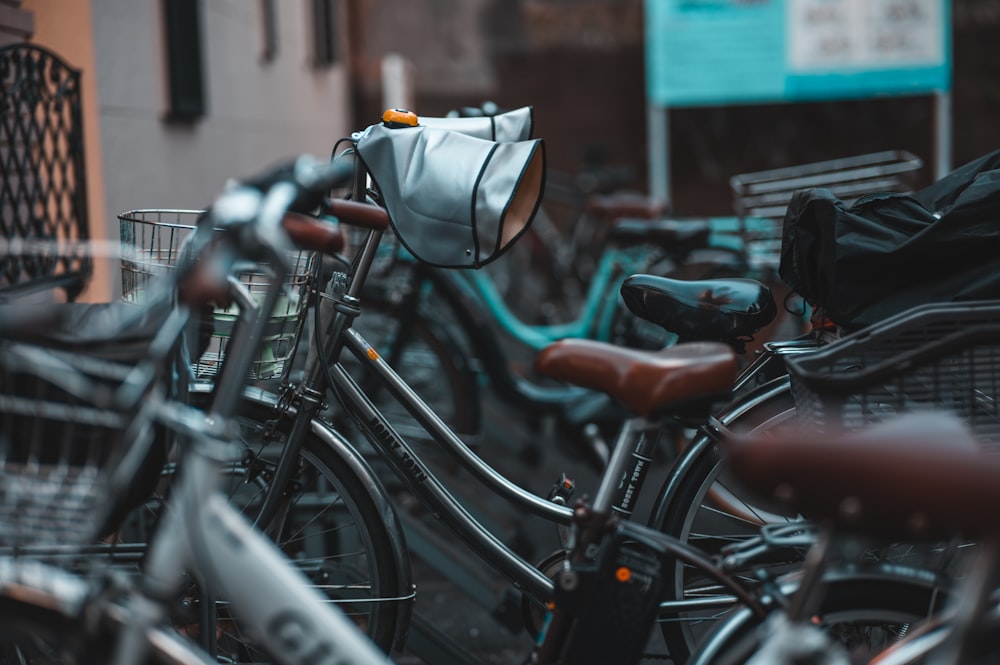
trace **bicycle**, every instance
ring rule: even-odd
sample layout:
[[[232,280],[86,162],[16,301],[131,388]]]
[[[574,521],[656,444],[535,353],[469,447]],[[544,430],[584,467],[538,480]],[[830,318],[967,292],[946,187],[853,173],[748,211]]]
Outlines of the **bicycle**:
[[[207,217],[220,228],[207,224],[194,234],[186,257],[140,304],[104,308],[101,326],[56,332],[57,345],[46,344],[35,325],[63,321],[67,311],[9,309],[19,316],[4,318],[0,408],[4,413],[4,498],[16,511],[4,511],[0,566],[4,637],[11,638],[4,655],[22,662],[109,659],[123,664],[144,661],[206,663],[209,658],[178,634],[172,602],[194,574],[209,598],[220,589],[256,638],[285,663],[332,657],[337,662],[386,663],[385,657],[351,620],[333,608],[304,575],[217,490],[216,483],[242,451],[232,439],[232,414],[257,350],[252,347],[282,291],[282,250],[292,237],[301,246],[328,253],[343,244],[340,232],[314,220],[286,216],[286,209],[304,201],[351,174],[339,165],[321,166],[301,159],[292,168],[270,173],[263,183],[231,188],[218,199]],[[137,579],[105,566],[90,553],[91,542],[118,526],[107,519],[134,490],[137,469],[147,466],[160,427],[174,435],[183,472],[175,482]],[[188,310],[232,296],[244,307],[233,337],[246,342],[231,349],[207,410],[194,409],[167,394],[166,387],[188,362],[181,353],[179,366],[169,362],[181,348]],[[155,320],[155,334],[140,362],[126,365],[114,360],[115,342],[147,317]],[[260,303],[228,271],[242,257],[267,261],[275,277]],[[111,360],[80,351],[97,340],[111,344]]]
[[[612,223],[611,218],[638,214],[636,206],[606,201],[593,205],[608,221],[602,224],[602,236],[607,238],[574,318],[555,324],[530,323],[517,316],[518,304],[506,301],[490,270],[444,270],[417,260],[402,248],[393,246],[381,260],[388,261],[364,295],[369,307],[356,326],[382,348],[387,358],[455,430],[472,438],[483,433],[482,398],[485,385],[508,406],[540,423],[553,422],[565,443],[576,446],[587,441],[584,451],[598,468],[607,458],[607,439],[614,435],[621,418],[599,395],[539,382],[530,372],[516,369],[547,344],[567,336],[616,341],[646,348],[659,348],[677,339],[670,333],[635,319],[621,307],[617,289],[628,275],[655,270],[666,275],[673,271],[691,280],[749,273],[740,249],[740,228],[722,220],[664,220],[624,218]],[[396,412],[392,421],[413,436],[420,432],[407,414]],[[529,460],[541,453],[528,446],[524,452]],[[480,119],[453,118],[449,127],[455,130],[461,121]],[[384,399],[379,405],[390,411],[393,402]],[[377,199],[379,194],[367,191],[364,196]],[[519,251],[523,240],[510,250]]]
[[[930,662],[930,655],[943,658],[932,662],[962,662],[973,654],[995,653],[995,637],[981,630],[993,623],[996,554],[993,544],[994,523],[979,508],[994,499],[998,468],[996,456],[986,452],[965,421],[945,411],[931,411],[896,416],[857,432],[829,432],[805,445],[801,433],[769,438],[738,437],[726,443],[726,454],[734,473],[756,497],[773,501],[778,494],[783,504],[814,519],[823,533],[810,550],[808,569],[799,585],[789,591],[788,601],[764,622],[736,614],[709,636],[690,662],[694,664],[749,662],[793,663],[857,662],[859,655],[878,663]],[[907,571],[903,565],[895,568],[916,580],[924,580],[928,593],[910,598],[904,590],[885,587],[876,595],[869,589],[871,617],[883,621],[894,615],[899,631],[884,642],[866,644],[864,654],[846,654],[829,636],[823,615],[814,615],[814,608],[830,594],[818,576],[844,550],[861,547],[887,547],[898,541],[925,544],[934,557]],[[965,546],[971,540],[980,541],[972,555]],[[899,473],[886,476],[885,469],[892,467]],[[923,600],[923,612],[913,612]]]
[[[757,535],[762,525],[790,523],[800,519],[798,513],[779,510],[756,502],[732,476],[719,446],[726,436],[742,428],[780,433],[784,427],[803,424],[819,432],[840,427],[855,429],[912,409],[945,408],[964,419],[984,444],[995,445],[997,427],[989,406],[994,372],[991,364],[977,356],[987,348],[971,332],[996,324],[998,307],[995,301],[928,304],[900,314],[870,328],[846,336],[825,346],[785,347],[779,376],[753,389],[717,414],[717,421],[699,434],[682,456],[658,500],[654,522],[665,532],[708,551],[717,551],[743,538]],[[670,582],[679,596],[689,589],[708,595],[712,590],[700,584],[697,573],[677,567]]]
[[[169,498],[142,568],[140,584],[134,586],[113,575],[95,590],[86,579],[43,568],[38,559],[2,559],[12,566],[4,570],[17,585],[0,585],[1,604],[22,617],[7,623],[26,650],[30,646],[63,652],[62,644],[76,653],[105,654],[112,645],[117,662],[137,662],[144,655],[184,662],[199,662],[200,655],[161,627],[172,619],[163,603],[187,585],[183,571],[195,573],[207,590],[208,600],[219,590],[236,612],[225,619],[250,624],[256,637],[287,663],[334,653],[352,663],[345,650],[362,662],[385,662],[366,640],[357,639],[356,624],[333,612],[301,573],[284,564],[276,548],[245,522],[215,485],[236,457],[242,457],[241,446],[230,439],[243,385],[259,355],[268,316],[282,295],[284,273],[281,252],[268,249],[282,241],[275,224],[302,192],[325,189],[328,180],[343,177],[343,168],[319,168],[300,161],[289,174],[281,171],[260,179],[269,184],[263,199],[246,186],[228,191],[213,207],[208,216],[223,232],[218,237],[208,222],[195,231],[187,259],[173,270],[169,288],[148,291],[143,303],[102,333],[124,327],[154,308],[168,309],[170,325],[161,325],[149,364],[176,348],[186,321],[184,307],[175,308],[173,294],[184,277],[220,278],[225,281],[185,283],[181,299],[193,307],[234,296],[241,306],[232,339],[257,342],[231,345],[205,412],[145,391],[132,394],[131,404],[140,404],[147,417],[136,422],[147,428],[150,416],[188,442],[180,448],[182,473],[173,480]],[[633,366],[651,374],[700,375],[701,391],[671,389],[644,396],[634,407],[647,412],[698,395],[706,399],[730,382],[735,359],[723,344],[671,349],[630,358]],[[231,248],[230,242],[243,249],[252,248],[256,259],[268,259],[274,272],[259,302],[243,284],[199,258],[206,247]],[[344,221],[372,227],[370,244],[357,265],[362,276],[387,219],[377,208],[342,202],[331,204]],[[42,377],[89,399],[107,393],[92,390],[72,361],[94,363],[71,354]],[[549,579],[508,553],[498,565],[543,597],[551,590]],[[134,462],[145,460],[144,450],[126,433],[122,440],[132,445],[123,457],[131,464],[113,467],[107,495],[117,498],[120,485],[134,478]],[[300,243],[329,252],[340,236],[314,222],[289,227]],[[284,481],[275,476],[263,504],[252,508],[261,528],[285,525],[268,512],[287,500]],[[605,506],[616,492],[617,476],[629,459],[627,446],[620,447],[598,492],[598,503]],[[473,538],[502,554],[503,550],[440,490],[440,505],[455,510],[455,522],[467,524]],[[439,491],[412,457],[400,456],[396,462],[436,495]],[[664,550],[714,569],[714,564],[693,550],[659,539]],[[2,357],[31,373],[48,366],[37,352],[19,366],[17,352]],[[569,510],[535,499],[536,507],[565,523]],[[647,428],[637,421],[622,438],[636,443]],[[377,416],[372,425],[391,447],[396,440]],[[331,341],[352,346],[358,337],[347,328]],[[733,580],[728,581],[737,597],[754,606],[755,600]],[[328,323],[335,328],[345,323],[349,311],[337,311]],[[341,385],[342,367],[330,367],[338,387],[352,390],[350,380]],[[314,625],[336,636],[334,643],[321,638]],[[364,627],[372,630],[377,612],[372,611]],[[37,574],[42,570],[53,585],[40,584]],[[392,511],[366,518],[384,522]],[[57,625],[65,634],[54,635],[45,628]],[[99,413],[112,402],[95,401]],[[310,487],[295,486],[295,498]],[[274,474],[291,470],[280,463]],[[311,368],[326,374],[325,363]],[[390,608],[401,599],[385,598]],[[292,516],[286,505],[277,514]],[[24,326],[39,322],[29,316]],[[368,360],[382,366],[368,351]],[[89,529],[91,536],[106,529]],[[338,302],[351,302],[345,293]]]
[[[369,231],[347,272],[335,272],[317,309],[318,328],[311,343],[325,346],[311,353],[300,383],[283,386],[277,411],[268,418],[291,432],[303,430],[322,409],[321,399],[331,388],[344,414],[350,414],[377,456],[450,532],[457,534],[472,550],[525,593],[529,631],[536,632],[541,608],[553,591],[550,576],[516,555],[456,502],[406,437],[395,429],[357,381],[348,366],[335,360],[343,349],[348,349],[360,364],[379,376],[389,393],[399,400],[427,432],[473,474],[475,481],[525,512],[560,526],[569,523],[572,511],[511,483],[476,456],[390,367],[378,351],[351,326],[351,320],[363,310],[363,288],[388,220],[384,211],[373,205],[371,217],[382,221]],[[653,424],[634,424],[626,428],[616,448],[646,456],[652,444],[640,435],[662,429],[662,419]],[[669,368],[659,366],[676,354],[683,358],[694,347],[684,347],[673,351],[665,349],[641,361],[664,372]],[[360,201],[367,193],[364,171],[357,172],[353,199]],[[711,388],[713,392],[729,390],[733,374],[725,374]],[[614,460],[603,478],[618,478],[625,460]],[[675,368],[678,376],[693,370],[697,362],[681,363]],[[564,554],[558,550],[545,568],[550,571],[557,567]],[[271,481],[274,486],[284,486],[280,467]],[[333,199],[327,203],[334,216],[342,202]],[[667,613],[677,612],[679,607],[667,601],[662,608]],[[670,412],[668,404],[656,404],[660,412]],[[290,436],[291,454],[295,454],[296,441]],[[701,347],[717,355],[718,346]],[[726,360],[726,366],[735,369],[734,360]],[[696,600],[691,606],[704,607],[704,603]],[[275,431],[275,427],[260,428],[262,432]],[[731,608],[731,597],[723,602]],[[697,396],[685,393],[686,400]],[[707,371],[708,364],[697,371]]]

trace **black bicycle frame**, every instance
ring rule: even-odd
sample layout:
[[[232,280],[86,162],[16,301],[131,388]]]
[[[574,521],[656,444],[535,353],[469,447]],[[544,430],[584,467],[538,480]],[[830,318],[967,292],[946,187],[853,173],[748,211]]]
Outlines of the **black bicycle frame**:
[[[545,602],[553,597],[554,583],[537,568],[520,557],[481,525],[431,472],[413,449],[395,430],[339,362],[328,369],[331,386],[342,407],[353,416],[358,426],[397,475],[422,502],[464,542],[486,562],[537,602]],[[478,457],[412,390],[357,331],[347,327],[342,332],[344,346],[381,379],[385,387],[431,435],[433,439],[453,453],[476,478],[497,495],[533,514],[557,524],[569,525],[573,516],[571,509],[543,499],[513,483]],[[657,540],[671,555],[704,571],[733,591],[733,595],[709,599],[707,606],[725,606],[739,601],[758,607],[755,600],[701,551],[664,534],[658,534]],[[608,479],[616,480],[627,467],[629,456],[624,454],[611,462],[597,495],[607,495],[612,484]],[[695,599],[660,602],[660,615],[705,608],[706,601]],[[634,441],[628,439],[633,430],[626,427],[618,444],[619,451],[634,447]]]

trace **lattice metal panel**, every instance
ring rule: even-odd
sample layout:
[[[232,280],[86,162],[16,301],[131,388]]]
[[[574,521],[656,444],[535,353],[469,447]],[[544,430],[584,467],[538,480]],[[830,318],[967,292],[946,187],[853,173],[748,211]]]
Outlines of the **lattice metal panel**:
[[[0,232],[6,243],[5,251],[0,252],[0,299],[30,290],[57,287],[65,288],[69,300],[75,298],[83,288],[92,268],[91,260],[79,252],[79,242],[89,240],[81,112],[80,73],[66,64],[55,54],[34,45],[18,44],[0,48]]]

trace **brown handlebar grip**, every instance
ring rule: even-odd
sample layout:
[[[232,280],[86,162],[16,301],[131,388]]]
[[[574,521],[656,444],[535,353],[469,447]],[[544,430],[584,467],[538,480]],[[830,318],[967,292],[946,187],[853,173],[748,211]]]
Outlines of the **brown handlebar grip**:
[[[215,305],[221,307],[228,307],[231,303],[231,296],[226,274],[211,261],[200,261],[193,266],[189,273],[178,286],[178,299],[180,303],[192,306],[204,306]]]
[[[330,255],[336,254],[344,249],[345,241],[343,232],[337,225],[304,215],[296,213],[287,213],[282,221],[282,227],[292,240],[295,245],[301,249],[318,251]]]
[[[385,230],[389,224],[389,216],[385,209],[375,205],[343,199],[327,199],[326,204],[328,210],[344,224],[376,230]]]

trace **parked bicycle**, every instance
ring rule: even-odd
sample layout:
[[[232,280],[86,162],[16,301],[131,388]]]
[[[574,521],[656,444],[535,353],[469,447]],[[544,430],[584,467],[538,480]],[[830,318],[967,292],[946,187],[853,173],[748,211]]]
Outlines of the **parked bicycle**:
[[[995,633],[982,631],[994,621],[995,557],[991,541],[996,525],[979,508],[994,498],[998,468],[996,456],[986,452],[965,422],[947,411],[927,411],[894,417],[858,432],[829,432],[805,442],[802,432],[767,438],[737,438],[726,443],[726,455],[734,475],[761,501],[778,501],[790,509],[810,516],[822,533],[811,546],[806,572],[789,588],[788,597],[763,623],[738,612],[711,634],[691,660],[692,665],[714,663],[814,663],[883,662],[973,662],[996,649]],[[888,549],[903,541],[923,556],[910,555],[911,566],[894,562],[895,573],[909,576],[915,583],[896,589],[875,573],[865,589],[858,589],[858,618],[890,629],[876,639],[869,631],[859,632],[852,651],[845,648],[836,629],[829,629],[830,616],[815,609],[822,604],[837,606],[820,574],[849,552],[875,548]],[[968,546],[969,538],[982,541],[974,547]]]
[[[343,441],[316,420],[329,385],[368,436],[380,462],[391,466],[416,497],[421,498],[441,521],[510,580],[530,594],[529,607],[541,607],[553,584],[546,574],[519,557],[480,524],[440,486],[411,445],[378,414],[370,400],[364,398],[344,367],[332,361],[345,346],[364,364],[383,376],[389,390],[411,407],[416,418],[487,487],[525,511],[559,524],[567,523],[572,511],[516,486],[486,466],[411,393],[374,350],[350,327],[350,320],[364,304],[360,294],[387,222],[384,211],[371,205],[367,220],[373,228],[347,270],[331,279],[322,298],[318,298],[317,326],[312,338],[314,348],[298,382],[286,385],[278,397],[269,399],[260,388],[250,391],[242,413],[245,417],[242,430],[250,454],[237,470],[249,469],[253,480],[267,490],[261,509],[263,524],[283,497],[299,497],[296,459],[314,460],[323,453],[311,453],[314,447],[343,445]],[[352,581],[358,604],[370,596],[368,616],[377,618],[394,611],[403,612],[410,602],[411,590],[398,582],[406,576],[385,570],[382,565],[404,569],[407,563],[400,558],[403,538],[393,535],[394,522],[385,520],[385,510],[354,510],[345,515],[324,516],[324,520],[341,519],[353,522],[358,534],[386,534],[358,536],[362,566]],[[381,483],[373,481],[367,466],[353,460],[331,471],[338,488],[348,485],[352,465],[362,476],[356,483],[366,489],[369,496],[376,493]],[[325,550],[316,556],[306,556],[319,580],[332,565]],[[724,376],[714,390],[725,390],[732,376]],[[529,612],[532,632],[541,613]],[[392,634],[399,636],[406,622],[401,618]],[[275,410],[261,412],[260,404],[274,403]],[[331,201],[334,216],[345,202]],[[254,451],[282,451],[278,458]],[[390,543],[377,551],[370,543]],[[385,626],[386,622],[370,619],[374,625]],[[363,173],[359,173],[358,182],[364,188]],[[302,501],[306,509],[316,502]],[[630,449],[639,444],[630,438]],[[683,364],[675,371],[689,371]]]
[[[302,629],[307,619],[321,625],[336,621],[328,611],[314,610],[319,598],[303,584],[303,572],[312,584],[322,579],[321,589],[351,611],[352,624],[361,625],[374,635],[392,635],[390,615],[406,608],[407,597],[382,597],[385,586],[356,577],[343,580],[336,572],[348,573],[360,559],[323,559],[317,556],[328,548],[363,548],[368,557],[379,558],[382,545],[371,534],[392,529],[391,508],[363,516],[365,539],[338,530],[335,543],[331,532],[319,531],[320,544],[300,529],[299,511],[309,508],[304,498],[322,502],[324,511],[337,506],[339,500],[350,500],[353,513],[364,512],[363,497],[379,489],[376,479],[363,476],[366,468],[361,458],[324,441],[324,449],[284,450],[272,472],[254,473],[252,468],[272,459],[265,455],[248,460],[247,451],[260,453],[266,449],[230,445],[227,414],[239,408],[259,409],[257,402],[240,394],[247,377],[259,376],[261,359],[270,359],[269,314],[279,310],[286,270],[282,253],[267,249],[282,239],[274,231],[274,221],[297,197],[300,182],[293,188],[281,172],[262,179],[264,183],[277,179],[263,200],[244,187],[230,192],[213,206],[206,221],[192,230],[187,255],[175,269],[170,287],[147,288],[138,309],[111,308],[104,326],[90,332],[113,345],[117,339],[113,334],[155,309],[168,311],[172,324],[156,326],[163,341],[153,344],[162,351],[151,355],[151,360],[169,357],[180,342],[185,317],[183,308],[173,309],[174,285],[190,274],[226,280],[207,284],[183,282],[182,299],[200,311],[202,305],[232,296],[239,305],[225,357],[214,356],[210,343],[207,353],[223,364],[203,413],[143,392],[131,394],[130,404],[141,404],[148,416],[138,424],[146,428],[151,417],[184,440],[190,438],[177,465],[184,472],[176,476],[174,464],[167,468],[171,491],[160,508],[150,551],[143,551],[142,583],[135,588],[121,581],[104,592],[91,596],[92,588],[81,578],[57,574],[61,586],[30,597],[52,604],[48,612],[29,612],[31,601],[23,598],[9,605],[39,619],[8,623],[20,647],[103,653],[112,646],[124,662],[135,662],[148,650],[159,658],[165,649],[184,661],[198,658],[183,645],[172,646],[173,639],[160,638],[164,622],[176,626],[179,617],[161,603],[189,585],[182,573],[192,573],[201,588],[202,622],[196,631],[212,654],[221,649],[230,658],[255,657],[258,639],[271,649],[271,654],[292,663],[298,656],[338,650],[343,628],[330,628],[339,642],[298,642],[301,633],[274,632],[277,618],[287,619],[289,631]],[[707,399],[729,384],[736,359],[724,345],[680,348],[632,358],[635,367],[642,367],[652,378],[669,373],[676,378],[696,372],[703,377],[699,391],[683,390],[683,399],[701,396]],[[428,476],[424,476],[415,457],[397,457],[397,467],[417,479],[446,510],[452,510],[454,523],[463,525],[474,540],[496,553],[496,565],[524,583],[526,589],[541,599],[552,590],[549,579],[498,545]],[[302,552],[307,558],[298,557],[299,575],[285,572],[274,552],[240,522],[230,508],[232,496],[221,502],[214,489],[216,474],[229,475],[235,471],[252,484],[268,481],[266,496],[241,505],[262,530],[275,536],[291,553]],[[226,278],[228,269],[203,260],[203,249],[214,246],[225,256],[231,242],[255,252],[254,258],[270,260],[271,278],[260,291],[252,292],[240,281]],[[338,201],[332,204],[342,220],[374,227],[366,256],[370,258],[387,219],[380,209]],[[76,358],[70,354],[43,377],[92,400],[108,392],[94,390],[69,361]],[[299,475],[302,464],[330,458],[353,465],[359,497],[344,493],[339,498],[331,491],[348,484],[352,472],[340,470],[340,475]],[[312,223],[300,228],[286,224],[286,229],[318,249],[330,251],[340,236]],[[631,406],[649,411],[682,398],[676,387],[645,395]],[[598,493],[603,503],[609,500],[628,455],[618,454]],[[302,164],[292,171],[313,189],[320,187],[314,181],[341,175],[342,170],[321,170],[319,177]],[[135,479],[134,465],[113,466],[109,494],[118,497],[117,484]],[[569,510],[533,497],[530,501],[560,524],[568,521]],[[19,353],[6,354],[15,369],[24,369],[31,373],[48,367],[36,353],[27,355],[27,362],[18,366]],[[83,617],[111,615],[111,626],[101,625],[101,632],[92,632]],[[235,649],[231,643],[246,636],[235,629],[248,622],[257,629],[250,632],[256,639]],[[373,431],[380,432],[388,451],[392,449],[391,429],[375,416]],[[142,448],[130,444],[124,458],[133,464],[147,459]],[[358,337],[345,328],[342,336],[326,338],[328,344],[353,344]],[[679,548],[680,555],[712,568],[715,564],[689,549]],[[281,430],[262,421],[260,429],[243,425],[244,436]],[[647,428],[635,426],[622,438],[640,446],[640,433]],[[33,326],[41,319],[29,317],[18,331],[22,335],[36,334]],[[246,586],[245,579],[268,578],[267,588],[258,593],[259,585]],[[32,419],[53,417],[31,404],[27,413]],[[351,390],[351,382],[340,384],[341,366],[330,366],[338,386]],[[287,402],[280,411],[290,423],[309,424],[296,420]],[[110,546],[112,556],[119,547],[128,554],[138,544],[115,543]],[[68,422],[93,412],[70,407]],[[324,377],[329,366],[315,362],[309,369]],[[737,596],[753,602],[734,580],[729,582]],[[348,639],[345,643],[362,655],[372,651]],[[63,636],[47,632],[45,623],[65,629]],[[508,492],[527,500],[528,494],[507,484]],[[336,314],[328,322],[335,326],[349,322]],[[108,527],[84,531],[89,537],[106,532]],[[128,445],[135,441],[127,430],[119,438]],[[228,601],[222,606],[212,601],[216,592]],[[293,482],[284,485],[280,473],[289,473]],[[246,224],[256,221],[262,228],[254,233]],[[17,580],[30,588],[37,580],[26,578]],[[175,225],[160,229],[167,233],[181,230]],[[318,527],[310,517],[305,524],[308,530]],[[376,356],[367,351],[364,355],[381,366]],[[98,413],[109,403],[96,401]],[[25,559],[26,565],[37,563],[37,559]],[[344,293],[339,303],[351,302]],[[66,334],[83,334],[79,328]],[[626,506],[632,495],[621,499]],[[282,542],[281,535],[295,536]],[[620,397],[632,402],[625,392]],[[115,531],[125,535],[126,527]],[[370,608],[362,613],[356,607]]]
[[[302,160],[251,184],[231,188],[216,201],[179,264],[165,279],[151,282],[143,304],[100,307],[86,328],[72,311],[13,306],[4,317],[0,407],[3,412],[3,501],[0,601],[5,656],[9,662],[136,662],[207,663],[216,651],[202,652],[180,636],[175,600],[195,581],[208,601],[218,594],[228,602],[201,604],[213,620],[201,626],[201,638],[212,648],[216,632],[237,624],[246,626],[256,645],[286,664],[334,657],[338,662],[385,663],[385,656],[323,594],[297,568],[216,489],[216,481],[244,452],[232,439],[231,418],[252,365],[268,316],[281,296],[285,271],[283,251],[291,239],[311,250],[335,252],[343,242],[337,229],[304,217],[286,217],[286,209],[298,205],[311,210],[310,199],[351,174],[339,165],[320,165]],[[206,410],[194,409],[171,396],[174,378],[188,367],[182,352],[180,366],[171,362],[182,345],[188,307],[196,310],[232,296],[241,306],[231,348]],[[121,543],[97,537],[119,532],[122,502],[148,493],[146,468],[163,464],[155,453],[165,433],[184,472],[175,479],[137,578],[102,564],[114,558]],[[266,262],[274,279],[258,300],[228,273],[241,259]],[[137,362],[121,363],[122,341],[134,341],[138,323],[150,323],[155,333]],[[285,505],[274,522],[257,521],[278,534],[292,511]],[[324,501],[335,502],[327,487],[302,484],[299,492],[322,490]],[[323,588],[335,597],[353,587],[329,584]],[[363,625],[377,634],[374,622]]]
[[[281,301],[286,271],[278,222],[292,204],[312,208],[303,200],[343,176],[343,169],[301,163],[225,193],[193,236],[188,256],[203,257],[208,248],[234,249],[271,265],[271,279],[259,299],[214,261],[185,261],[172,273],[176,280],[195,273],[200,279],[179,292],[194,309],[232,294],[240,306],[228,351],[204,412],[132,387],[149,385],[133,378],[164,376],[151,370],[125,372],[124,390],[111,391],[179,435],[182,474],[173,476],[169,496],[143,564],[141,584],[134,586],[118,576],[101,577],[108,586],[40,566],[38,558],[4,558],[0,571],[16,584],[0,585],[0,605],[17,613],[3,624],[32,655],[98,656],[112,652],[120,663],[150,658],[194,663],[205,659],[163,627],[178,625],[168,603],[189,586],[188,571],[205,587],[199,635],[209,649],[219,627],[228,643],[230,627],[247,625],[254,640],[240,649],[260,648],[289,665],[331,655],[346,662],[385,662],[355,631],[359,625],[373,634],[393,634],[410,599],[384,595],[383,577],[369,581],[349,564],[321,556],[363,548],[371,560],[385,551],[361,534],[393,533],[392,509],[376,503],[381,510],[352,509],[362,531],[351,534],[319,530],[302,545],[297,537],[285,543],[297,555],[297,573],[232,508],[229,500],[213,490],[218,476],[266,462],[263,472],[241,477],[266,485],[265,497],[246,505],[262,531],[276,536],[307,533],[297,525],[299,510],[340,505],[328,486],[354,488],[360,495],[343,492],[339,498],[357,503],[382,492],[363,459],[336,439],[321,440],[321,448],[252,449],[231,440],[230,415],[241,408],[259,411],[259,389],[244,389],[254,363],[267,355],[269,315]],[[344,409],[351,409],[370,435],[370,442],[420,497],[487,559],[531,597],[528,625],[539,626],[549,597],[580,619],[604,608],[600,604],[560,600],[551,576],[568,592],[565,564],[616,560],[622,539],[600,540],[604,528],[652,548],[660,570],[666,570],[660,557],[680,557],[704,570],[733,594],[726,605],[743,604],[762,616],[760,585],[749,586],[696,549],[632,524],[618,531],[606,521],[609,507],[624,516],[639,487],[617,488],[624,471],[637,480],[649,442],[642,436],[660,428],[659,415],[702,416],[714,396],[729,389],[736,369],[735,354],[722,344],[688,344],[648,353],[589,342],[567,342],[553,347],[540,361],[545,370],[570,379],[576,374],[611,394],[637,414],[624,431],[595,497],[595,549],[568,547],[548,572],[539,571],[509,552],[457,504],[357,386],[340,363],[331,363],[326,352],[345,346],[377,369],[400,399],[411,405],[422,421],[500,494],[521,502],[556,523],[587,528],[587,510],[572,510],[530,495],[484,467],[348,325],[361,303],[351,290],[361,288],[388,217],[377,207],[340,201],[329,204],[343,221],[370,228],[369,237],[350,274],[334,275],[316,321],[333,334],[313,337],[327,346],[306,365],[307,382],[285,394],[264,422],[241,421],[241,435],[295,444],[295,437],[276,439],[274,433],[306,434],[324,429],[312,418],[323,381],[330,378]],[[14,352],[1,357],[33,375],[41,378],[86,399],[100,414],[118,401],[100,401],[109,393],[79,379],[78,353],[58,357],[54,366],[39,356]],[[147,291],[143,304],[101,329],[104,334],[157,307],[166,311],[170,325],[162,325],[152,359],[169,357],[181,336],[185,308],[175,309],[172,288]],[[284,228],[309,247],[330,252],[340,243],[339,234],[311,221],[292,218]],[[136,477],[133,464],[146,459],[139,447],[131,447],[111,475],[111,497],[120,497],[117,486]],[[336,474],[298,475],[315,459],[338,460]],[[641,632],[627,635],[628,658],[642,656]],[[655,595],[655,615],[686,608]],[[329,597],[352,611],[350,622],[329,609]],[[571,646],[588,633],[570,630],[564,637]],[[53,417],[30,403],[29,417]],[[747,553],[742,565],[768,551],[766,547]],[[388,574],[393,563],[363,564]],[[260,458],[247,457],[247,450],[267,450]],[[255,651],[226,651],[243,659]],[[94,410],[70,410],[71,418]],[[227,604],[211,603],[216,592]],[[642,378],[638,386],[621,378]],[[318,582],[328,598],[316,594]]]
[[[889,313],[903,312],[912,304],[935,299],[969,300],[976,294],[991,298],[990,259],[974,260],[962,265],[919,263],[921,275],[891,270],[883,281],[850,272],[853,265],[884,270],[883,256],[895,250],[940,252],[940,244],[929,239],[940,236],[942,242],[966,242],[963,232],[949,237],[948,229],[964,229],[994,197],[991,186],[968,187],[974,181],[984,184],[997,159],[996,152],[961,167],[940,181],[909,196],[878,194],[864,198],[857,206],[848,207],[821,190],[805,190],[794,196],[795,208],[787,222],[782,267],[809,300],[819,306],[832,305],[838,320],[852,329],[867,328],[814,354],[784,355],[771,382],[744,395],[718,413],[713,432],[701,432],[678,460],[676,471],[659,500],[655,524],[686,542],[698,541],[709,551],[756,532],[762,524],[785,522],[794,516],[766,510],[742,495],[716,450],[720,436],[743,425],[770,428],[802,417],[819,424],[840,424],[853,427],[920,404],[941,404],[965,417],[984,440],[993,441],[994,435],[988,431],[992,419],[982,405],[990,401],[993,389],[977,382],[989,380],[990,371],[943,352],[933,360],[923,348],[958,333],[952,326],[981,325],[992,321],[994,303],[975,301],[957,305],[933,305],[888,319]],[[953,385],[946,387],[917,372],[924,362],[949,364]],[[818,264],[812,259],[820,242],[828,259]],[[871,252],[866,241],[880,237],[880,251]],[[691,588],[702,588],[697,579],[691,579]],[[886,318],[871,322],[880,310]],[[834,270],[841,280],[829,280]],[[962,403],[951,401],[962,395]]]
[[[595,256],[596,268],[586,283],[584,297],[568,319],[548,325],[527,322],[517,315],[518,304],[505,300],[487,265],[483,270],[444,270],[415,259],[406,249],[394,245],[377,279],[368,280],[365,315],[356,324],[453,429],[471,438],[483,434],[482,402],[487,392],[537,425],[551,422],[564,443],[582,450],[597,468],[607,459],[608,439],[614,436],[622,416],[599,395],[541,382],[530,373],[531,356],[549,343],[567,337],[601,339],[646,348],[660,348],[677,340],[673,334],[636,318],[621,306],[618,290],[623,280],[633,273],[649,272],[695,280],[726,276],[751,276],[740,247],[743,229],[732,220],[685,220],[637,218],[641,211],[630,199],[620,202],[602,199],[591,206],[606,220],[601,223],[602,252]],[[379,405],[393,416],[392,422],[412,436],[420,436],[420,428],[386,398]],[[542,453],[529,441],[523,453],[532,460]],[[749,220],[746,224],[771,224],[769,220]],[[451,119],[450,129],[458,129],[460,119]]]

